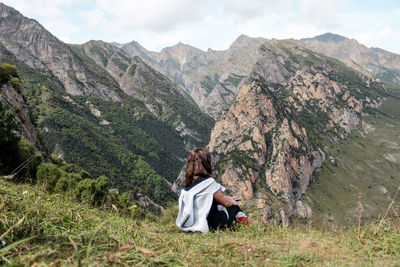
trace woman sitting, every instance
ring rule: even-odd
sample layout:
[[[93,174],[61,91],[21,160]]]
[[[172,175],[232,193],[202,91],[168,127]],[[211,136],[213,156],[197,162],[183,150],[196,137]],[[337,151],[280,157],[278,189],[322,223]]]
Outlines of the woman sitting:
[[[187,160],[186,174],[184,182],[184,187],[181,192],[179,199],[179,212],[176,220],[176,224],[182,231],[189,232],[209,232],[209,230],[223,229],[231,227],[234,220],[238,223],[249,224],[245,214],[241,210],[238,203],[239,199],[226,196],[222,193],[226,190],[223,186],[216,182],[213,176],[211,154],[206,148],[196,148],[190,154]]]

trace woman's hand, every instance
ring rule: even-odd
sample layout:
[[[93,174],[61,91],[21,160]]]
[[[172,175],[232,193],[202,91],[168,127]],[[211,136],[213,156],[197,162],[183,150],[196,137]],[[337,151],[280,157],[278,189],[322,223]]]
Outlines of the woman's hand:
[[[225,196],[222,192],[218,190],[215,194],[214,192],[214,199],[223,205],[223,206],[228,207],[235,205],[240,206],[240,202],[235,199],[239,199],[236,197],[229,197]]]
[[[235,197],[227,197],[230,198],[234,206],[235,205],[240,206],[240,201],[239,203],[240,199],[241,198]]]

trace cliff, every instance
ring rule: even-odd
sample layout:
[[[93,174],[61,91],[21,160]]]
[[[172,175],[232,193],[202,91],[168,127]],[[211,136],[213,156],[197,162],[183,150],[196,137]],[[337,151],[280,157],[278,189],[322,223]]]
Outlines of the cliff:
[[[218,177],[227,187],[231,194],[238,195],[248,202],[258,206],[263,212],[265,221],[275,220],[287,225],[291,216],[295,215],[306,218],[312,217],[312,209],[300,199],[315,178],[315,172],[325,162],[328,151],[324,144],[326,142],[335,142],[346,137],[360,122],[366,107],[379,107],[385,91],[384,86],[376,81],[316,53],[291,41],[274,41],[267,43],[260,48],[259,57],[250,78],[241,88],[232,106],[221,115],[212,132],[209,147],[217,160],[216,166]]]

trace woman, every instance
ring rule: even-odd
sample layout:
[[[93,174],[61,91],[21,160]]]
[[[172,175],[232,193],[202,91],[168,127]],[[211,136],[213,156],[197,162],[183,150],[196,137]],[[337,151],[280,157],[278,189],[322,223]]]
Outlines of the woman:
[[[248,225],[249,223],[245,215],[239,207],[239,199],[228,197],[223,194],[225,190],[223,186],[216,182],[213,176],[211,154],[206,148],[196,148],[190,154],[187,160],[186,174],[184,182],[184,187],[181,192],[179,199],[179,212],[176,220],[176,224],[182,231],[189,232],[209,232],[209,230],[222,229],[230,227],[235,219],[237,223],[242,223]]]

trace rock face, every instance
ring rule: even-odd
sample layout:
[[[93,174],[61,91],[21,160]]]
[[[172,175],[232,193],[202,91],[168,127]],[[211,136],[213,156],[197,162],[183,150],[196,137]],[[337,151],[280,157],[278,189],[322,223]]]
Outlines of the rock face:
[[[178,86],[187,91],[201,109],[203,111],[215,119],[219,117],[222,109],[229,107],[232,103],[240,87],[242,80],[249,75],[257,59],[257,51],[259,46],[267,40],[260,38],[252,38],[242,35],[226,50],[222,51],[209,50],[205,52],[196,48],[180,43],[174,46],[165,48],[159,53],[148,51],[135,42],[129,43],[124,45],[120,45],[124,51],[132,57],[139,56],[148,64],[168,77]]]
[[[23,16],[17,11],[1,3],[0,4],[0,44],[13,54],[20,60],[31,67],[42,71],[51,73],[60,81],[67,92],[72,95],[97,95],[109,100],[120,101],[117,84],[106,76],[102,79],[98,79],[101,74],[101,68],[93,71],[86,67],[86,63],[80,60],[72,51],[68,46],[60,41],[33,19],[29,19]]]
[[[0,89],[0,101],[8,103],[12,108],[16,114],[14,118],[20,130],[19,134],[25,138],[34,145],[36,151],[40,152],[46,156],[45,151],[46,151],[43,142],[39,136],[39,132],[35,125],[33,121],[29,110],[22,96],[20,86],[15,86],[10,82],[2,85]]]
[[[172,83],[169,79],[146,64],[139,56],[129,57],[124,51],[113,45],[100,41],[90,41],[82,45],[72,45],[75,52],[83,58],[88,57],[105,70],[115,79],[122,90],[128,95],[140,100],[153,115],[166,122],[177,130],[184,140],[187,150],[206,143],[209,139],[209,132],[213,124],[212,119],[201,112],[190,96],[183,90]]]
[[[278,104],[265,84],[254,81],[245,84],[239,93],[235,102],[216,124],[212,132],[209,146],[210,150],[220,158],[216,166],[220,178],[230,191],[247,201],[254,197],[254,185],[258,179],[263,179],[266,183],[267,187],[273,194],[281,196],[286,204],[285,211],[290,217],[295,213],[294,206],[296,202],[309,185],[314,170],[321,165],[325,158],[324,152],[318,150],[314,151],[310,145],[305,128],[300,127],[295,121],[280,116]]]
[[[315,51],[340,60],[350,67],[366,75],[373,74],[385,81],[399,85],[400,83],[400,56],[396,54],[377,48],[368,48],[355,40],[346,38],[335,34],[327,33],[313,38],[301,39],[300,41],[308,47]]]
[[[1,63],[8,63],[17,66],[20,79],[22,93],[33,116],[44,136],[44,141],[50,152],[62,156],[69,162],[76,162],[95,176],[105,175],[109,177],[113,186],[122,191],[132,191],[134,197],[139,193],[145,198],[151,198],[145,203],[163,205],[176,197],[170,189],[171,183],[177,175],[188,150],[196,146],[204,146],[208,141],[213,119],[204,114],[185,91],[177,87],[167,78],[152,68],[138,57],[131,58],[118,47],[107,43],[93,41],[83,45],[67,45],[60,41],[37,22],[23,16],[17,11],[0,3],[0,55]],[[8,95],[17,102],[22,100],[17,98],[6,87]]]
[[[301,201],[301,197],[313,181],[313,174],[327,159],[322,140],[333,141],[344,137],[359,124],[362,110],[372,100],[381,101],[376,93],[377,89],[383,90],[383,85],[375,83],[372,89],[366,85],[374,81],[364,76],[313,52],[294,41],[278,41],[274,40],[265,44],[260,48],[259,57],[250,78],[244,83],[231,107],[223,113],[212,131],[209,148],[218,160],[216,167],[217,176],[233,195],[238,195],[246,201],[256,198],[256,204],[265,210],[265,221],[274,221],[287,225],[292,215],[308,218],[312,215],[311,209]],[[273,207],[266,199],[273,199],[281,204]],[[345,75],[352,77],[356,83],[349,83]]]

